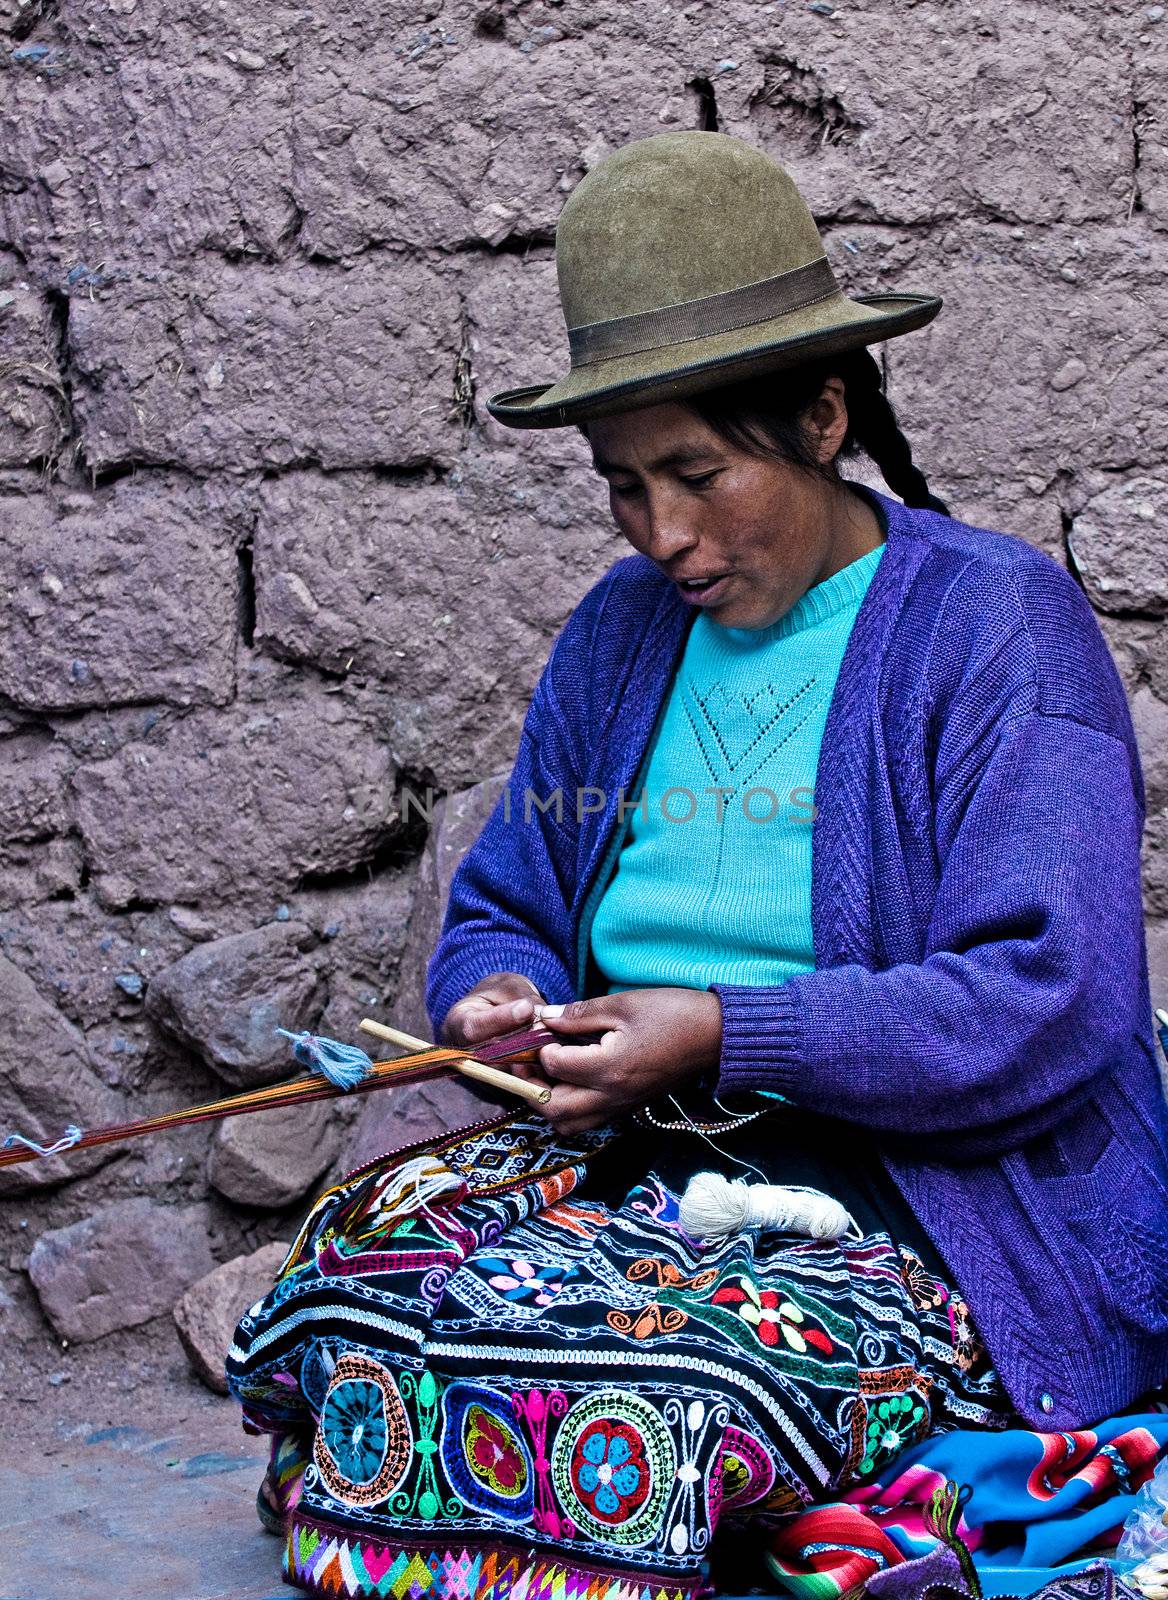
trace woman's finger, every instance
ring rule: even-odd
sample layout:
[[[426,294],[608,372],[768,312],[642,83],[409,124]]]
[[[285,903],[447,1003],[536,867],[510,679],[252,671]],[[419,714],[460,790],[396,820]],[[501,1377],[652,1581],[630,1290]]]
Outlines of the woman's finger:
[[[543,1113],[556,1127],[558,1131],[570,1131],[563,1126],[565,1122],[579,1123],[580,1127],[600,1125],[612,1116],[612,1109],[606,1096],[596,1091],[572,1085],[560,1084],[552,1086],[550,1100],[542,1109]]]
[[[452,1030],[457,1029],[459,1041],[463,1043],[477,1043],[507,1032],[531,1019],[535,1002],[527,998],[497,1003],[486,997],[473,997],[453,1008],[450,1019]]]
[[[534,1016],[558,1034],[571,1035],[599,1033],[617,1026],[627,1018],[627,1003],[622,996],[602,996],[558,1005],[537,1005]]]
[[[611,1068],[611,1050],[607,1051],[603,1043],[583,1045],[564,1045],[556,1043],[543,1045],[540,1049],[538,1059],[543,1072],[549,1079],[570,1084],[587,1085],[595,1082],[599,1074]]]

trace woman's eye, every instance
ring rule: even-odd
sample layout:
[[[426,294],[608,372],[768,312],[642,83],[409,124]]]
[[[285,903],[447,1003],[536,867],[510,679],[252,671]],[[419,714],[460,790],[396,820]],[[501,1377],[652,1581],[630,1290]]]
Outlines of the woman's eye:
[[[688,485],[698,487],[703,487],[709,485],[718,474],[718,468],[706,473],[694,476],[687,476],[683,475],[682,481]]]
[[[636,484],[622,485],[610,483],[610,492],[615,495],[626,498],[640,492],[640,486]]]

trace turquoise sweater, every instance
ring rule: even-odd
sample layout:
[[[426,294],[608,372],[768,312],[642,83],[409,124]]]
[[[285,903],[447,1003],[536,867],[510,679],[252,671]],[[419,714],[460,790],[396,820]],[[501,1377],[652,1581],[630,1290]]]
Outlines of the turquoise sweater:
[[[645,787],[615,874],[598,907],[592,929],[592,952],[610,991],[659,984],[703,989],[712,982],[769,986],[814,969],[811,905],[813,795],[817,762],[829,705],[852,624],[884,550],[882,545],[808,590],[776,624],[764,629],[727,629],[703,613],[696,618],[674,680],[647,770]]]

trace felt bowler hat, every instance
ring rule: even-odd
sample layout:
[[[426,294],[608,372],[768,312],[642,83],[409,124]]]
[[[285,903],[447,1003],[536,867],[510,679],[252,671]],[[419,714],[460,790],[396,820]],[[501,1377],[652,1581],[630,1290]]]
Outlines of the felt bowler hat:
[[[570,371],[558,382],[504,391],[487,401],[491,416],[515,428],[551,428],[673,399],[912,331],[930,322],[942,306],[939,297],[907,293],[846,296],[838,286],[812,215],[787,171],[760,151],[728,134],[696,132],[660,134],[620,147],[584,176],[563,207],[556,233],[557,276],[571,354]]]

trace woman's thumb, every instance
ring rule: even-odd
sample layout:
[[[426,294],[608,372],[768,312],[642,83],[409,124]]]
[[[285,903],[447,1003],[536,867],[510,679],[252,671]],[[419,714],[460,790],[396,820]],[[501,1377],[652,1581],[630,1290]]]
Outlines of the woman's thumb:
[[[565,1004],[539,1005],[535,1007],[535,1021],[544,1022],[550,1029],[558,1034],[593,1034],[601,1032],[606,1025],[604,999],[596,998],[589,1000],[577,1000]]]

